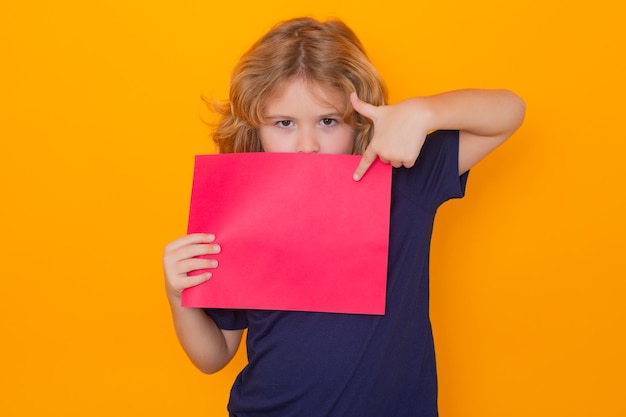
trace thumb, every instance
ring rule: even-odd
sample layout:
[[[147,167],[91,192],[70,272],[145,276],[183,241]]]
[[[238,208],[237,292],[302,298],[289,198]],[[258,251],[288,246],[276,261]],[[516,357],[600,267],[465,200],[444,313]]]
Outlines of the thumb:
[[[366,172],[375,161],[377,158],[376,152],[372,149],[370,144],[366,149],[353,175],[353,180],[358,181],[364,176]]]

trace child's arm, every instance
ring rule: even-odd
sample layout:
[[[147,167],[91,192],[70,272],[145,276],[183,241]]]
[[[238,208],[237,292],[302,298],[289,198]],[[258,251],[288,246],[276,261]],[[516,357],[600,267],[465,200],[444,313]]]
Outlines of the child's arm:
[[[200,309],[181,307],[181,293],[183,289],[197,285],[211,278],[210,272],[193,276],[187,276],[188,272],[195,270],[213,268],[217,265],[214,260],[197,258],[197,256],[214,254],[220,251],[219,245],[214,244],[215,236],[207,234],[191,234],[173,241],[165,248],[163,262],[167,295],[177,336],[183,348],[190,359],[199,370],[206,373],[213,373],[219,371],[232,359],[238,348],[243,330],[220,330],[213,320]]]
[[[356,111],[374,122],[375,133],[355,172],[354,179],[360,179],[377,157],[395,167],[411,167],[415,163],[427,134],[435,130],[460,130],[459,167],[459,174],[466,172],[473,166],[512,135],[522,123],[525,112],[525,104],[518,96],[508,90],[489,90],[471,89],[452,91],[432,96],[412,98],[394,105],[377,107],[361,101],[352,93],[351,100]]]

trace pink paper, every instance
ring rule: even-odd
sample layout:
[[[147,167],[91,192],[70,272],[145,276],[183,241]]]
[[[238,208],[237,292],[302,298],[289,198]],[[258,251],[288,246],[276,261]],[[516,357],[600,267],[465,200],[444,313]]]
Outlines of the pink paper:
[[[216,243],[221,244],[221,253],[211,256],[220,262],[209,281],[183,291],[182,302],[185,307],[201,307],[309,311],[384,315],[385,306],[391,182],[391,166],[377,161],[358,183],[351,177],[361,157],[352,155],[259,153],[196,155],[188,229],[188,233],[209,232],[216,235]]]

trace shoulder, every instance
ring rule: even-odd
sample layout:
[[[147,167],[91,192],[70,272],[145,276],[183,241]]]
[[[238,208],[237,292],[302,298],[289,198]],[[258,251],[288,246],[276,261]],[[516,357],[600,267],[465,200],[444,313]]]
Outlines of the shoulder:
[[[420,158],[424,159],[431,154],[444,153],[450,153],[458,155],[460,131],[456,130],[437,130],[428,134],[425,141],[419,156],[418,161]]]
[[[430,133],[427,137],[422,148],[419,156],[414,166],[410,168],[394,168],[392,180],[394,193],[403,195],[418,205],[431,211],[435,210],[444,202],[452,198],[458,198],[464,196],[467,174],[458,176],[459,130],[439,130]]]

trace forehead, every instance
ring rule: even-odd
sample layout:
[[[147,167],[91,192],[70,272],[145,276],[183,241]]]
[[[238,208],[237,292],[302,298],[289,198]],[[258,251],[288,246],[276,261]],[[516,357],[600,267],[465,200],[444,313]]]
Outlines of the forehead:
[[[299,78],[288,81],[278,89],[276,93],[268,99],[265,108],[268,113],[278,109],[291,110],[295,110],[303,107],[342,113],[346,110],[348,99],[340,89],[328,86],[315,82],[309,82]]]

